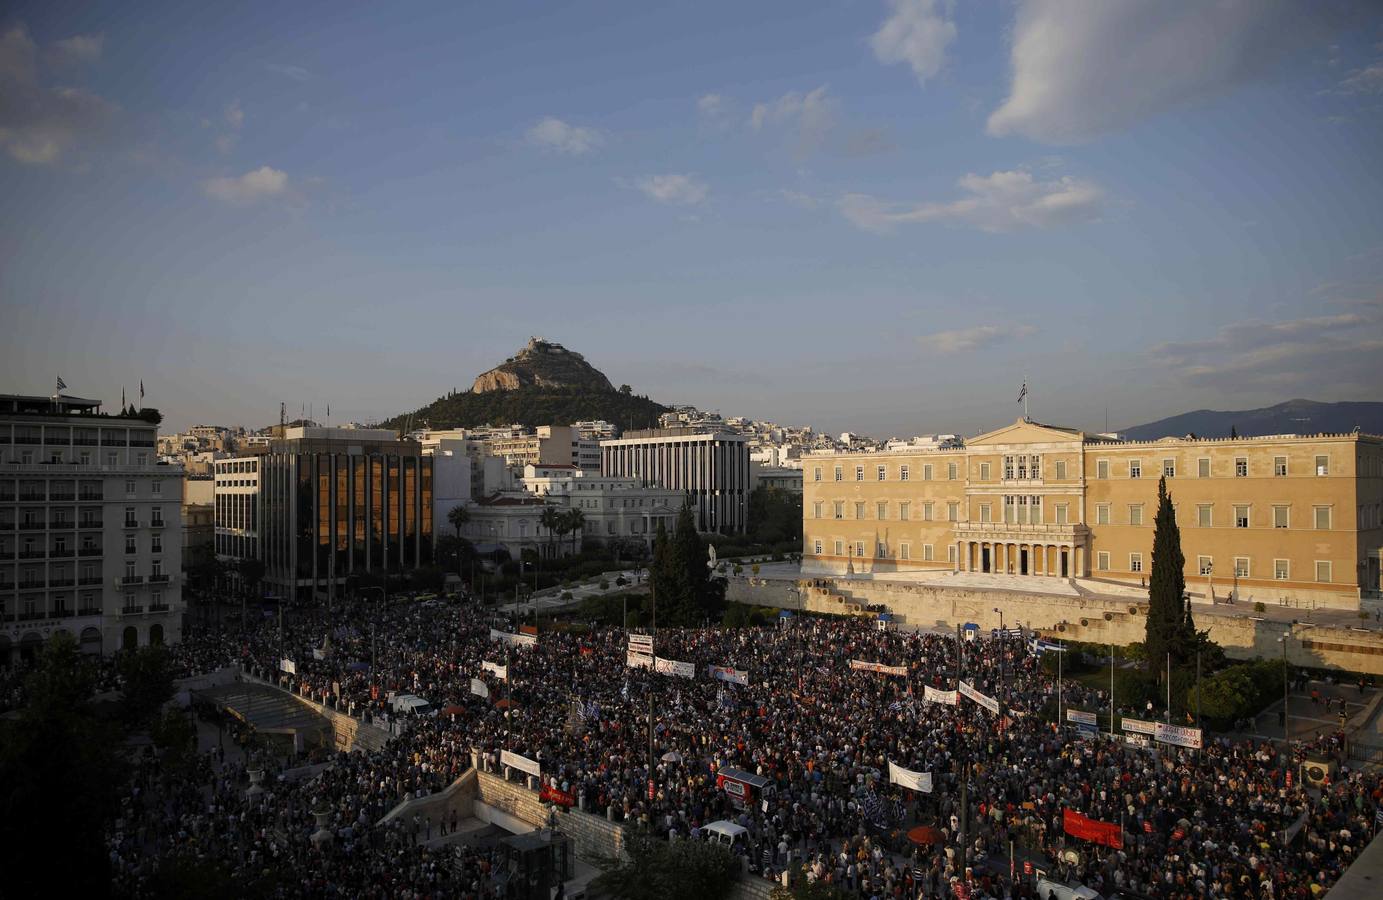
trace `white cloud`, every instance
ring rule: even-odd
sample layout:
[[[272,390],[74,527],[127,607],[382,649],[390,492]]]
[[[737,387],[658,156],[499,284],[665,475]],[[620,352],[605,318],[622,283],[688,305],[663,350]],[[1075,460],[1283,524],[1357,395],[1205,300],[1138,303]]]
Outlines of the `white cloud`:
[[[265,65],[266,70],[276,74],[282,75],[296,81],[303,82],[310,79],[311,73],[303,67],[292,65],[276,63],[269,63]]]
[[[263,199],[283,194],[287,190],[289,178],[286,173],[266,165],[237,177],[218,177],[210,179],[204,183],[204,190],[210,196],[234,205],[247,205]]]
[[[879,233],[889,233],[900,225],[935,222],[965,225],[989,232],[1000,232],[1030,227],[1045,227],[1091,221],[1099,217],[1104,201],[1103,191],[1091,181],[1069,177],[1039,182],[1030,172],[1018,170],[995,172],[987,176],[967,174],[957,184],[969,195],[946,203],[925,203],[910,207],[888,202],[864,194],[846,194],[838,203],[840,211],[853,224],[862,229]]]
[[[604,138],[600,131],[593,128],[573,125],[554,117],[546,117],[533,125],[527,132],[527,139],[531,144],[571,155],[584,155],[600,147],[604,142]]]
[[[919,336],[916,340],[923,349],[943,354],[973,351],[993,346],[1012,339],[1030,336],[1036,332],[1036,328],[1030,324],[1020,323],[996,323],[960,329],[950,330]]]
[[[75,65],[92,63],[100,58],[103,52],[104,34],[96,34],[78,35],[55,42],[49,49],[49,57],[55,65]]]
[[[708,185],[692,176],[684,174],[663,174],[642,177],[633,181],[631,185],[652,199],[664,204],[692,206],[699,205],[705,201],[709,192]]]
[[[749,121],[752,128],[757,131],[771,125],[783,125],[797,130],[797,152],[804,155],[820,145],[828,133],[836,124],[839,102],[829,95],[828,86],[822,85],[807,93],[789,92],[774,101],[756,104],[752,109]]]
[[[228,104],[224,112],[224,119],[227,125],[234,130],[238,130],[243,126],[244,120],[244,112],[240,102],[237,98]]]
[[[1375,62],[1370,66],[1354,71],[1340,83],[1339,90],[1344,93],[1359,94],[1376,94],[1383,93],[1383,62]]]
[[[56,163],[68,152],[99,134],[117,108],[97,95],[78,87],[46,87],[40,83],[38,75],[38,48],[23,26],[15,26],[0,35],[0,146],[14,159],[22,163],[37,165]]]
[[[1175,107],[1213,95],[1260,76],[1290,53],[1328,34],[1339,23],[1343,0],[1306,3],[1284,0],[1123,0],[1074,4],[1068,0],[1023,0],[1018,8],[1011,48],[1012,83],[1008,97],[987,121],[991,135],[1021,135],[1044,143],[1065,144],[1088,140]]]
[[[876,59],[885,64],[908,63],[921,85],[938,73],[944,63],[946,47],[956,38],[957,26],[947,17],[950,10],[950,3],[943,3],[938,0],[889,0],[893,11],[870,40]]]
[[[717,118],[725,114],[726,101],[720,94],[709,93],[700,97],[697,101],[698,114],[708,118]]]
[[[1360,305],[1361,311],[1270,322],[1249,320],[1222,326],[1213,336],[1202,340],[1164,343],[1150,349],[1149,357],[1174,372],[1179,379],[1194,385],[1249,389],[1265,387],[1313,392],[1328,387],[1333,391],[1354,387],[1375,388],[1383,379],[1383,304],[1376,299]]]

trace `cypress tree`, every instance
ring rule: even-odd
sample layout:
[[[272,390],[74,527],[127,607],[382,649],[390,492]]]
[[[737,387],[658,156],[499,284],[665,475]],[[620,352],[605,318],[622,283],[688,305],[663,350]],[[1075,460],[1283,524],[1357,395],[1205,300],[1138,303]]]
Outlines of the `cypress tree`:
[[[669,538],[664,524],[660,521],[656,531],[651,564],[649,570],[654,603],[666,611],[673,594],[673,586],[668,576]],[[664,621],[669,622],[665,614]]]
[[[1171,652],[1180,662],[1195,634],[1185,590],[1184,559],[1174,507],[1163,476],[1158,485],[1158,508],[1155,523],[1149,586],[1149,604],[1145,642],[1148,669],[1162,680],[1167,652]]]

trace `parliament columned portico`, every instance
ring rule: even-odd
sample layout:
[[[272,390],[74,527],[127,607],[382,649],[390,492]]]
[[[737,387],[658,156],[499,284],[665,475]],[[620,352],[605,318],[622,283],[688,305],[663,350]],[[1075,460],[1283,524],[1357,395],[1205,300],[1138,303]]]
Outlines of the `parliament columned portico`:
[[[1010,525],[965,522],[955,524],[958,535],[956,558],[960,572],[979,572],[1040,577],[1084,577],[1088,574],[1087,545],[1088,536],[1084,526]]]

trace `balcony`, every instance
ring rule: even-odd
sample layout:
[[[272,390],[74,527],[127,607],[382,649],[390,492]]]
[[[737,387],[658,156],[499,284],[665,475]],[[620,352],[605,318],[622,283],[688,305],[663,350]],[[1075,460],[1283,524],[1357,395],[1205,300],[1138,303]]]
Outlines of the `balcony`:
[[[75,579],[68,577],[66,578],[50,578],[48,584],[50,588],[54,588],[71,587],[75,585]]]
[[[114,581],[116,589],[125,588],[133,588],[142,585],[145,579],[141,574],[132,576],[116,577]]]
[[[75,524],[72,520],[66,519],[55,519],[49,523],[50,530],[74,530]]]
[[[78,499],[82,502],[99,502],[104,500],[103,492],[88,492],[79,492]]]
[[[16,586],[16,582],[6,580],[4,581],[0,581],[0,592],[5,592],[14,590]]]
[[[167,584],[171,581],[171,573],[155,573],[148,576],[148,581],[149,585]]]
[[[19,552],[16,556],[20,559],[44,559],[46,555],[46,552],[42,550],[25,550]]]
[[[164,603],[158,604],[150,604],[147,610],[151,613],[165,613],[169,611],[170,607],[168,604]]]
[[[82,547],[77,551],[79,556],[88,557],[92,557],[101,556],[103,553],[103,548],[98,546],[94,546],[90,547]]]
[[[123,527],[127,529],[134,529],[139,527],[139,522],[135,519],[125,519],[124,522]]]
[[[78,528],[82,530],[98,530],[103,528],[103,519],[84,519],[79,522]]]
[[[141,605],[127,605],[121,608],[120,613],[121,616],[132,616],[144,614],[144,607]]]
[[[76,500],[76,494],[68,492],[59,493],[57,492],[50,492],[49,497],[49,502],[72,502]]]
[[[12,521],[0,521],[0,531],[11,531],[15,529],[15,523]]]
[[[79,616],[97,616],[101,615],[102,611],[100,607],[84,607],[78,609],[77,614]]]
[[[41,443],[41,438],[35,436],[19,435],[15,435],[14,442],[16,444],[37,445]]]
[[[46,496],[41,492],[21,492],[18,496],[19,502],[42,503],[46,502]]]
[[[64,548],[50,548],[48,552],[48,559],[70,559],[75,557],[77,551],[73,548],[68,547]]]
[[[18,587],[20,591],[33,590],[41,590],[46,589],[46,581],[42,579],[27,579],[19,583]]]
[[[30,519],[18,523],[18,530],[23,531],[42,531],[46,529],[46,522],[41,519]]]
[[[0,493],[0,502],[14,502],[16,499],[16,494],[12,491],[4,491]]]
[[[50,614],[50,618],[70,618],[73,614],[73,610],[66,608],[59,608],[53,610]]]
[[[97,585],[101,584],[103,579],[99,576],[92,576],[90,577],[83,577],[78,579],[78,585],[85,586]]]
[[[28,611],[18,613],[17,620],[21,622],[30,621],[36,621],[45,618],[45,613],[40,611]]]
[[[98,446],[98,441],[94,438],[73,438],[71,443],[76,446]]]

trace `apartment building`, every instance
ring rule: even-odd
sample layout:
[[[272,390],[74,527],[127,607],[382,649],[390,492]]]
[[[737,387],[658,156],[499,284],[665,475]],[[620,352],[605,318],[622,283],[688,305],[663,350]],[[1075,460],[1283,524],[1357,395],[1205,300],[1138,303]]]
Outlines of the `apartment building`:
[[[1359,434],[1119,441],[1020,419],[1010,426],[936,450],[814,454],[804,457],[804,571],[881,573],[938,570],[987,572],[1027,577],[1082,577],[1142,584],[1150,568],[1158,480],[1165,475],[1180,527],[1189,589],[1205,597],[1250,599],[1298,605],[1357,608],[1361,597],[1378,595],[1383,537],[1383,437]]]
[[[178,642],[182,632],[181,561],[183,541],[180,511],[184,472],[180,467],[159,463],[156,454],[158,413],[151,410],[136,416],[102,414],[100,401],[61,395],[50,397],[0,394],[0,666],[29,659],[47,638],[61,631],[74,636],[84,653],[96,655],[147,645]]]

